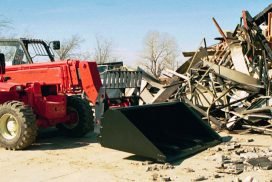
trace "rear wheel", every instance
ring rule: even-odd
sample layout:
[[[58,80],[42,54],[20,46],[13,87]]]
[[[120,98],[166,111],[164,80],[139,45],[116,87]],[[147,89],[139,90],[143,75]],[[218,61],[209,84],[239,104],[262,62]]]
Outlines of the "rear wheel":
[[[92,108],[90,106],[88,102],[78,97],[73,96],[69,96],[71,97],[68,97],[67,106],[67,112],[74,112],[76,115],[76,121],[70,124],[68,124],[62,123],[57,125],[57,128],[66,135],[68,136],[75,137],[81,137],[88,133],[89,132],[94,130],[94,120]]]
[[[1,105],[0,106],[0,144],[1,146],[11,150],[18,150],[23,149],[27,147],[33,143],[35,141],[37,134],[36,118],[35,115],[30,107],[25,105],[21,102],[15,101],[10,101],[12,102],[7,102]]]

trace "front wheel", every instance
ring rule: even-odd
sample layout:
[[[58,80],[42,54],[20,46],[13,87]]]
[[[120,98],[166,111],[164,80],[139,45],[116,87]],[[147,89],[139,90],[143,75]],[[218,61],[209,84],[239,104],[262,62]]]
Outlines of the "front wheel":
[[[35,115],[30,107],[25,105],[21,102],[17,101],[10,101],[0,105],[0,145],[5,148],[11,150],[17,150],[24,149],[30,145],[35,141],[37,134],[36,118]]]
[[[89,132],[94,130],[94,120],[92,108],[90,106],[88,102],[78,97],[73,96],[69,96],[67,102],[67,112],[74,112],[76,115],[76,121],[70,124],[62,123],[58,124],[57,127],[60,131],[64,133],[65,135],[73,137],[81,137],[85,135]]]

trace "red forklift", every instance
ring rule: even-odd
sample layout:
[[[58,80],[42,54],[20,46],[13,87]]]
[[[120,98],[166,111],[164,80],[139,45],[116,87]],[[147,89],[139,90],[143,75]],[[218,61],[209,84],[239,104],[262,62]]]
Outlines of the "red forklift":
[[[37,134],[37,128],[41,127],[45,128],[55,126],[62,132],[69,136],[79,137],[83,136],[94,129],[94,115],[89,103],[77,96],[83,92],[87,95],[90,101],[96,106],[99,102],[99,97],[105,97],[98,94],[102,85],[96,63],[92,62],[75,60],[69,60],[54,62],[54,58],[48,45],[39,40],[14,39],[12,40],[0,40],[1,71],[0,94],[0,144],[7,149],[13,150],[26,148],[34,142]],[[59,48],[59,42],[52,42],[54,50]],[[49,58],[48,62],[45,57]]]

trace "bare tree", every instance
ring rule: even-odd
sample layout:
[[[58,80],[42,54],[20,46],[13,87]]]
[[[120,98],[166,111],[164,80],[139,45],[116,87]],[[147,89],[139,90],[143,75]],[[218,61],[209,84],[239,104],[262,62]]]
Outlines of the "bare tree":
[[[141,63],[145,68],[146,70],[152,74],[158,79],[161,75],[162,71],[167,68],[171,69],[175,69],[176,67],[177,61],[177,44],[174,38],[169,35],[166,33],[153,32],[149,32],[145,38],[144,41],[144,45],[143,60]]]
[[[83,60],[94,61],[94,59],[92,53],[89,51],[80,51],[82,52],[78,53],[78,57],[77,55],[78,59]]]
[[[79,49],[80,45],[83,41],[83,40],[80,36],[76,35],[74,35],[69,39],[67,39],[61,42],[61,45],[60,50],[58,50],[56,51],[57,55],[57,57],[61,60],[72,58],[79,57],[79,54],[75,53],[76,50]]]
[[[108,40],[102,37],[97,35],[96,38],[96,45],[94,58],[96,61],[96,62],[100,64],[112,61],[112,41],[110,40]]]

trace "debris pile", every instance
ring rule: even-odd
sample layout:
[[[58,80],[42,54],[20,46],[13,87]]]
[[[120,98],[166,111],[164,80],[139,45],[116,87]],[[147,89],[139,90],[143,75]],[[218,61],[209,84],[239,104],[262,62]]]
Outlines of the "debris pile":
[[[271,5],[253,18],[248,11],[243,11],[241,21],[236,27],[233,32],[224,32],[213,17],[213,20],[222,37],[216,39],[220,41],[218,44],[207,47],[205,39],[203,41],[203,45],[195,52],[185,52],[184,57],[191,57],[175,72],[171,72],[177,77],[179,77],[179,82],[172,83],[173,87],[177,88],[171,95],[170,99],[180,100],[190,105],[193,109],[197,111],[207,120],[217,126],[217,128],[222,128],[230,130],[240,128],[246,128],[247,130],[259,132],[266,134],[272,135],[271,123],[272,115],[272,87],[271,83],[272,73],[272,45],[270,33],[272,28],[272,5]],[[261,25],[265,23],[267,26]]]

